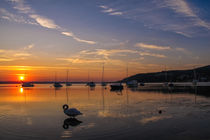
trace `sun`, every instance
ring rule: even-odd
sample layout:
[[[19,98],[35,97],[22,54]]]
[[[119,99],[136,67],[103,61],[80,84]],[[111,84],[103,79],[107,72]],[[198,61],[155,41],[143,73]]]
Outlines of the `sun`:
[[[22,82],[24,80],[24,76],[20,76],[19,78]]]

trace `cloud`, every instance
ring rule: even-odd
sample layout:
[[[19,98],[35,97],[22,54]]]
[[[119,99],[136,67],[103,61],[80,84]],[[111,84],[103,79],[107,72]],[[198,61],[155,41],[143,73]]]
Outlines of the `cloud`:
[[[193,53],[188,50],[184,48],[175,48],[175,50],[183,53],[189,55]]]
[[[17,10],[21,13],[26,13],[24,14],[29,13],[34,13],[33,9],[28,5],[27,6],[24,2],[24,0],[8,0],[16,4],[13,8]]]
[[[5,9],[4,8],[0,8],[0,18],[14,22],[28,24],[35,25],[39,25],[37,23],[29,19],[26,19],[25,17],[13,14],[14,13],[11,13]]]
[[[138,54],[138,52],[134,50],[120,49],[113,49],[109,50],[101,49],[97,49],[93,51],[85,50],[82,51],[78,54],[83,55],[95,55],[102,56],[106,59],[109,59],[110,56],[120,56],[118,55],[122,56],[122,53],[125,53]]]
[[[87,43],[88,44],[92,44],[92,45],[97,43],[95,41],[85,40],[79,38],[75,36],[72,38],[79,42]]]
[[[21,60],[31,56],[33,55],[27,51],[32,48],[33,48],[34,44],[31,44],[26,47],[24,47],[20,49],[16,50],[12,50],[0,49],[0,61],[13,61],[18,60],[22,59]]]
[[[29,53],[15,53],[14,56],[17,57],[27,57],[32,55]]]
[[[24,50],[28,50],[34,48],[34,44],[31,44],[25,47],[24,46]]]
[[[190,37],[196,36],[200,35],[197,32],[203,31],[203,27],[204,28],[209,30],[210,28],[210,23],[200,18],[199,16],[200,15],[195,12],[198,8],[196,7],[193,9],[188,2],[189,1],[183,0],[162,0],[146,1],[142,1],[130,0],[129,3],[126,1],[119,1],[115,3],[107,2],[106,1],[106,5],[104,5],[99,6],[99,7],[104,10],[100,11],[109,15],[120,15],[120,17],[127,19],[136,21],[142,23],[146,27],[150,29],[160,30],[170,32],[172,32],[189,38]],[[107,9],[112,9],[112,12],[107,12],[110,11]],[[173,12],[172,14],[171,16],[171,11]],[[202,27],[201,29],[197,27]],[[104,11],[107,10],[109,11]]]
[[[162,54],[159,54],[147,52],[139,52],[139,55],[144,56],[150,56],[160,58],[166,58],[166,56]]]
[[[141,48],[151,49],[158,50],[169,50],[172,48],[168,46],[163,46],[153,45],[142,43],[138,43],[134,45]]]
[[[38,24],[44,27],[52,29],[59,29],[60,27],[53,22],[55,21],[52,20],[39,15],[34,14],[29,16],[34,19],[35,19]]]
[[[75,40],[79,42],[81,42],[94,45],[95,44],[98,42],[88,40],[84,40],[79,38],[76,36],[71,32],[61,32],[62,35],[63,33],[63,35],[71,37]]]
[[[111,8],[106,8],[108,9],[102,11],[105,13],[110,13],[115,11],[115,10]]]
[[[34,66],[36,65],[32,66],[17,66],[11,65],[13,66],[9,65],[6,65],[8,66],[0,66],[0,69],[3,70],[16,70],[14,71],[19,70],[47,70],[52,69],[56,70],[54,69],[62,70],[66,70],[66,65],[65,67],[59,66]],[[74,69],[78,69],[80,68],[72,67],[71,66],[71,70]]]
[[[183,14],[184,16],[193,17],[197,17],[197,16],[192,10],[189,6],[186,1],[182,0],[164,0],[165,6],[170,7],[172,9],[177,13]]]
[[[110,15],[123,15],[123,12],[120,12],[116,10],[118,9],[108,8],[110,7],[103,5],[98,6],[103,9],[105,9],[101,11],[104,13],[108,13]]]
[[[78,63],[76,64],[80,63],[82,64],[85,63],[102,63],[105,61],[101,59],[90,59],[76,58],[57,58],[57,60],[63,60],[68,61],[72,63]]]
[[[192,36],[186,33],[179,31],[175,31],[176,33],[184,36],[187,37],[191,38]]]
[[[121,12],[114,12],[112,13],[108,14],[110,15],[123,15],[123,13]]]
[[[6,51],[2,49],[1,50],[0,48],[0,53],[2,53]]]
[[[160,58],[166,58],[166,56],[161,54],[152,53],[139,51],[135,50],[123,49],[113,49],[109,50],[101,49],[97,49],[93,50],[84,50],[80,52],[74,57],[69,58],[65,59],[62,58],[62,60],[65,60],[74,63],[83,63],[98,62],[108,62],[112,63],[116,65],[115,63],[117,63],[121,64],[126,62],[123,60],[119,60],[121,59],[116,57],[123,56],[128,56],[129,54],[129,62],[134,62],[145,59],[141,56],[148,56]],[[92,60],[94,61],[91,61]]]
[[[100,5],[99,7],[104,9],[108,9],[108,7],[104,5]]]
[[[117,58],[116,57],[117,56],[122,56],[122,54],[135,54],[138,56],[135,56],[135,61],[134,60],[134,58],[130,58],[130,60],[128,61],[132,62],[136,62],[136,58],[140,58],[138,52],[137,52],[134,50],[128,50],[124,49],[120,50],[114,49],[110,50],[100,49],[96,49],[92,50],[85,50],[81,51],[77,54],[73,55],[75,56],[69,57],[57,58],[57,60],[61,60],[70,62],[76,64],[81,64],[98,63],[109,63],[109,65],[113,65],[118,66],[124,65],[125,61],[121,60]],[[115,56],[114,57],[110,57],[113,56]],[[141,59],[142,61],[142,58]]]
[[[29,5],[25,4],[25,1],[23,0],[8,0],[11,2],[16,5],[13,8],[17,10],[20,13],[25,14],[31,19],[35,21],[31,22],[30,20],[26,20],[22,17],[18,17],[18,18],[4,9],[0,9],[0,13],[4,13],[3,14],[1,17],[1,18],[17,22],[22,23],[30,24],[39,25],[45,28],[52,29],[56,30],[57,31],[66,36],[72,37],[72,38],[78,42],[80,42],[93,45],[97,43],[94,41],[81,39],[80,37],[76,36],[71,32],[65,31],[67,30],[63,28],[56,24],[53,20],[48,18],[41,15],[36,14],[36,13]]]
[[[199,15],[196,15],[185,0],[164,0],[165,4],[165,6],[170,8],[175,12],[182,15],[182,16],[191,17],[191,19],[194,23],[194,25],[203,27],[209,29],[210,29],[210,24],[204,21],[197,16]]]
[[[62,35],[73,37],[75,35],[73,33],[69,32],[61,32],[61,34],[64,34]]]
[[[0,58],[0,62],[4,62],[13,61],[15,59],[7,58]]]

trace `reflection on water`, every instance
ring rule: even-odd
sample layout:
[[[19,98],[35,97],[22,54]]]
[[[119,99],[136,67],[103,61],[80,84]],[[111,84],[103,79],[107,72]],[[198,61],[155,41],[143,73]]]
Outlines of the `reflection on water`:
[[[97,85],[94,90],[87,86],[81,85],[74,85],[70,87],[57,89],[48,85],[34,85],[36,86],[31,88],[9,87],[0,87],[0,138],[9,140],[16,139],[64,139],[68,138],[75,139],[133,139],[187,139],[195,140],[200,139],[210,139],[210,126],[208,125],[210,122],[210,97],[199,95],[195,89],[194,93],[185,92],[163,91],[141,91],[137,89],[125,89],[121,91],[110,91],[110,89],[107,85],[107,89]],[[76,108],[81,111],[84,115],[73,118],[69,118],[63,113],[62,104],[67,104],[72,107]]]
[[[20,93],[24,93],[22,92],[24,91],[22,87],[20,89]]]
[[[83,122],[78,120],[79,119],[73,118],[68,118],[64,120],[63,127],[64,129],[68,129],[70,127],[68,126],[73,126],[73,127],[78,125]]]

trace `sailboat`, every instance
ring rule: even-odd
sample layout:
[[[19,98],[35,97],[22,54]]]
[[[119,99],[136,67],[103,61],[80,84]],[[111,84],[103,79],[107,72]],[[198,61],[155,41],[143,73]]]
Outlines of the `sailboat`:
[[[102,79],[101,86],[106,86],[107,84],[108,83],[104,82],[104,65],[103,63],[102,72]]]
[[[63,86],[58,82],[56,82],[57,79],[56,74],[55,72],[55,81],[53,85],[55,88],[58,88]]]
[[[165,81],[164,85],[167,87],[173,87],[175,85],[171,82],[168,83],[167,76],[166,65],[165,68]]]
[[[22,82],[21,86],[24,87],[34,87],[34,84],[30,82]]]
[[[34,84],[30,82],[25,82],[21,81],[21,87],[34,87]]]
[[[133,88],[138,87],[138,81],[136,80],[130,80],[132,81],[128,81],[127,80],[126,85],[128,88]],[[127,63],[126,74],[127,79],[128,77],[128,65]]]
[[[198,82],[196,74],[196,72],[195,67],[193,71],[194,73],[194,78],[192,82],[193,86],[197,86],[197,82]]]
[[[109,86],[111,87],[111,91],[119,90],[123,90],[123,85],[120,83],[113,83]]]
[[[138,81],[136,80],[132,80],[127,82],[126,83],[127,87],[130,88],[138,87]]]
[[[97,85],[92,81],[93,82],[89,82],[89,70],[88,72],[88,83],[87,81],[86,86],[95,87]]]
[[[66,86],[71,86],[72,84],[73,83],[69,82],[69,70],[67,70],[67,75],[66,82]]]

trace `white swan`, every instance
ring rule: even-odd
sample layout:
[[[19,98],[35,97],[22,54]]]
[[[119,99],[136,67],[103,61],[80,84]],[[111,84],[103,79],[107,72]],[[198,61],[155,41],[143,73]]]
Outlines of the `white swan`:
[[[76,108],[70,108],[68,106],[67,104],[65,104],[63,105],[63,109],[65,114],[71,117],[74,117],[78,115],[82,115],[82,113],[78,110]],[[69,108],[69,109],[68,108]]]

